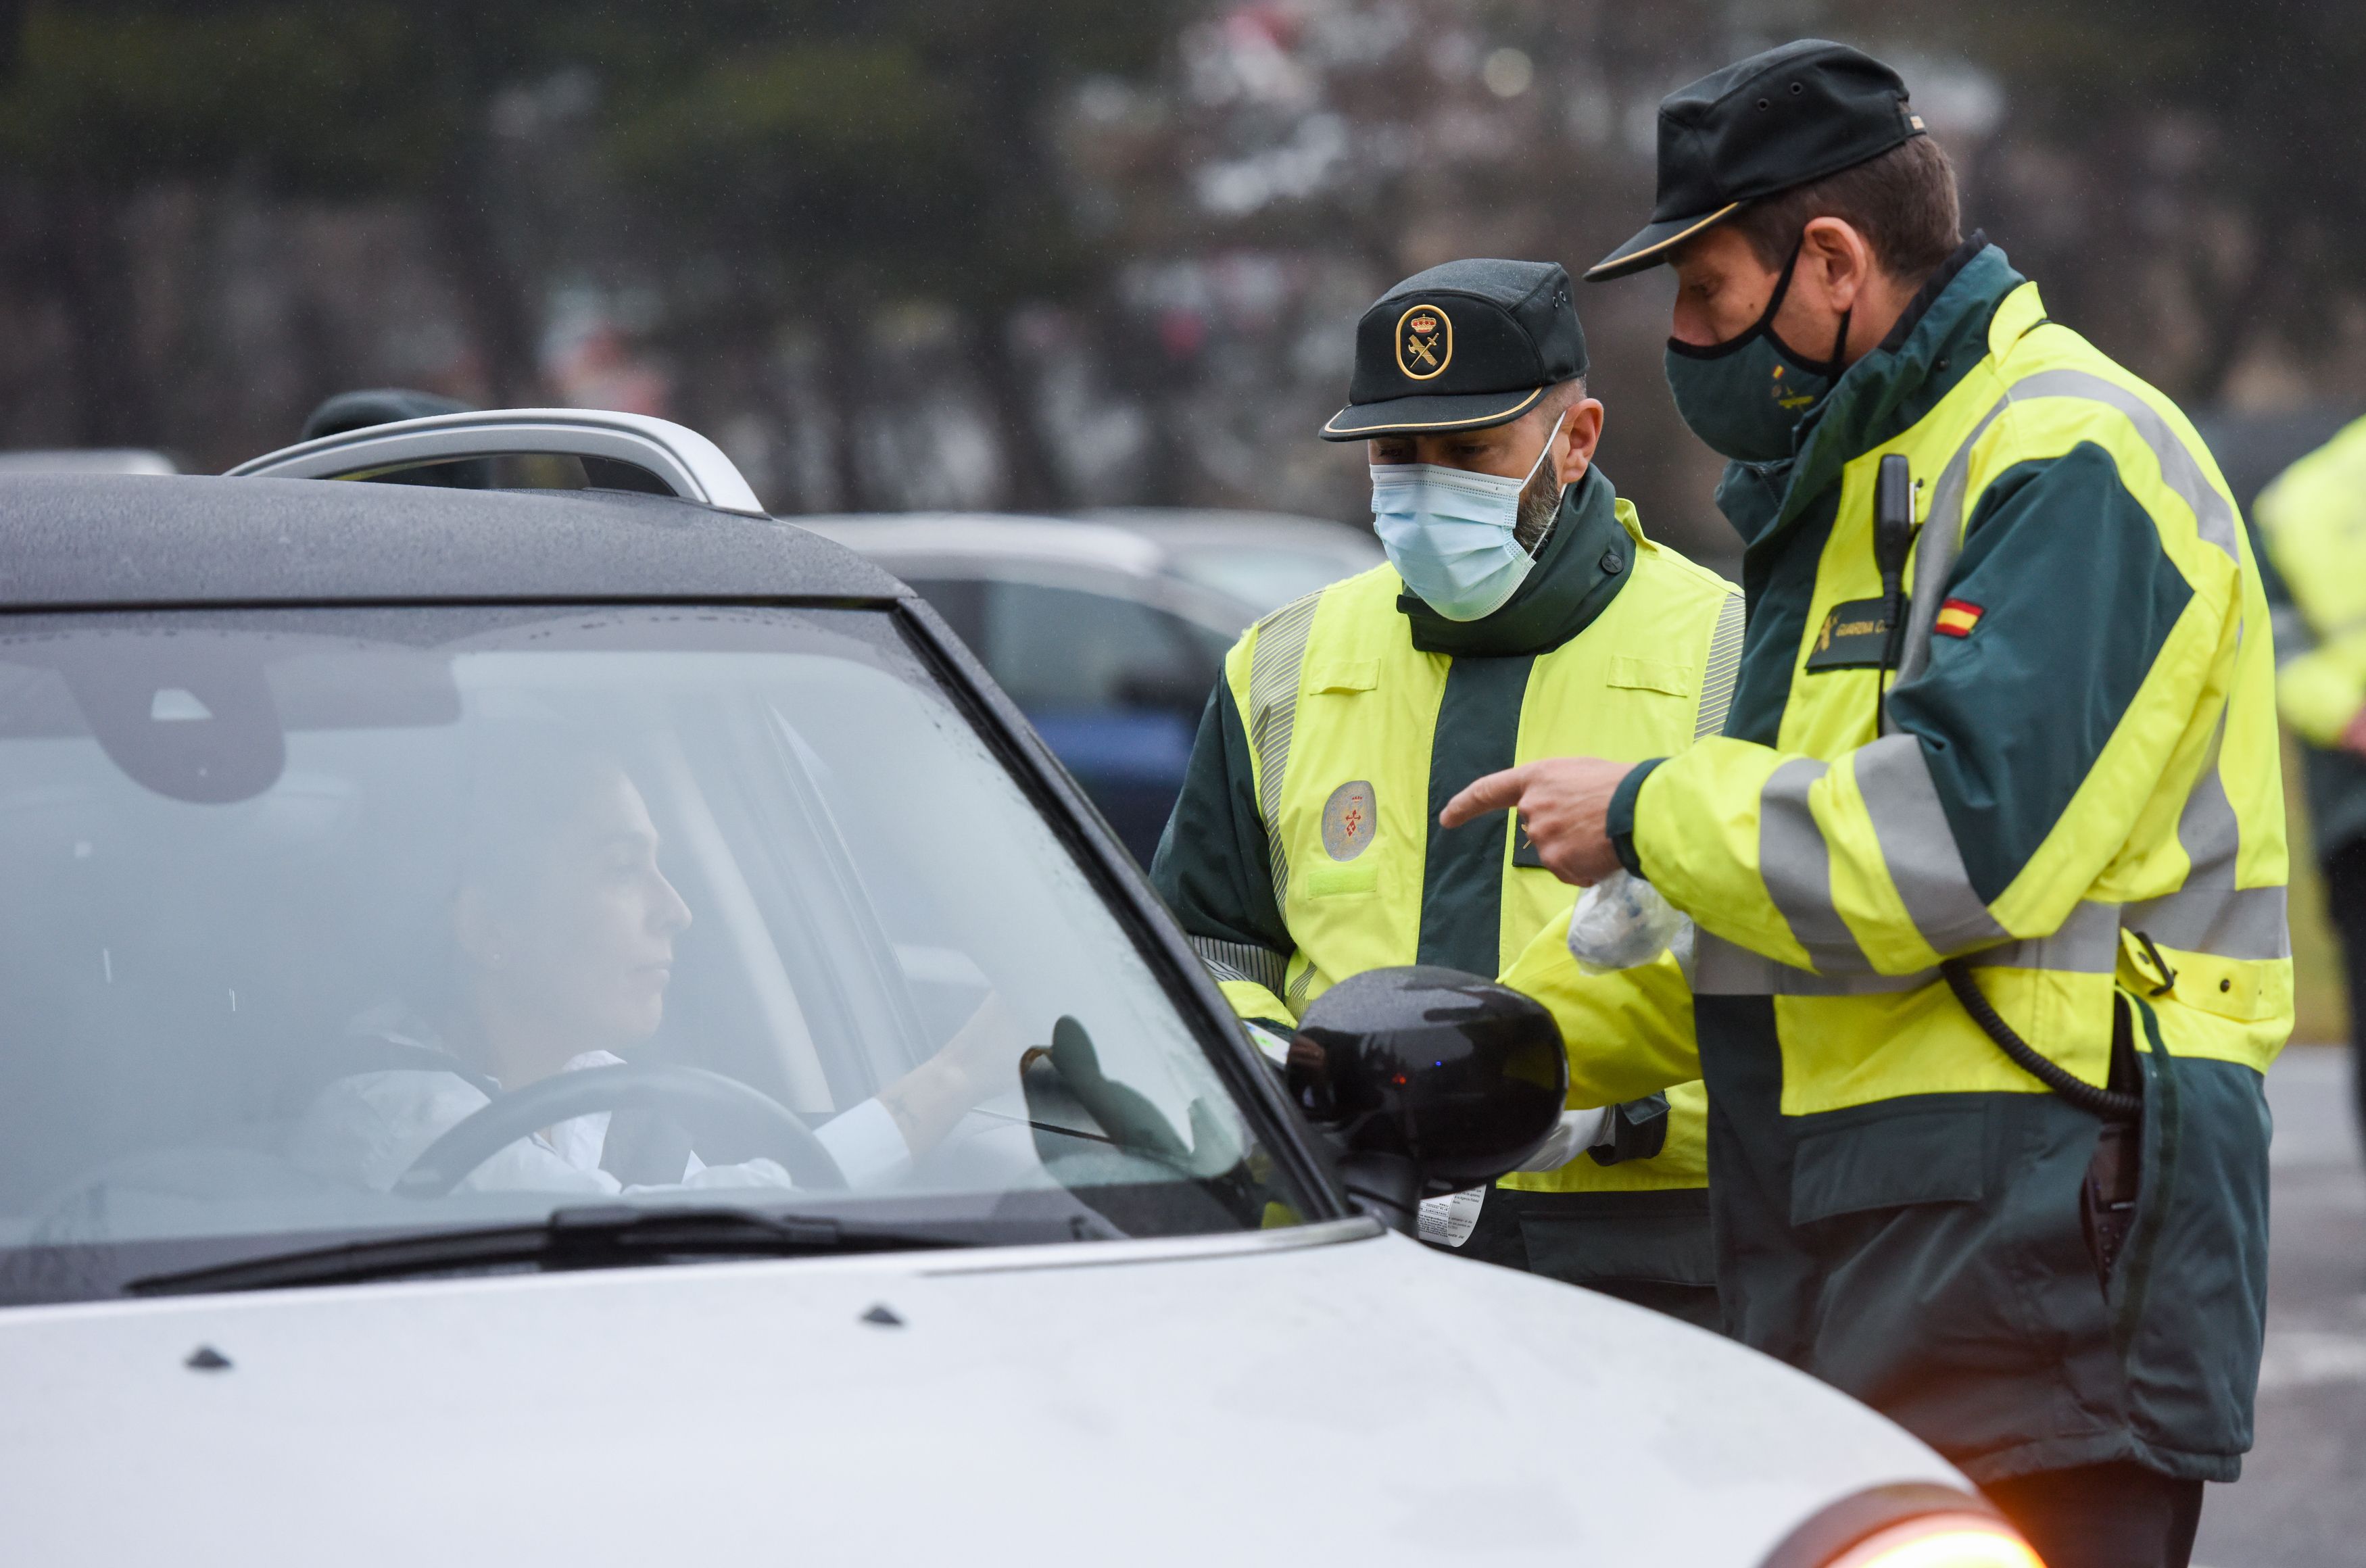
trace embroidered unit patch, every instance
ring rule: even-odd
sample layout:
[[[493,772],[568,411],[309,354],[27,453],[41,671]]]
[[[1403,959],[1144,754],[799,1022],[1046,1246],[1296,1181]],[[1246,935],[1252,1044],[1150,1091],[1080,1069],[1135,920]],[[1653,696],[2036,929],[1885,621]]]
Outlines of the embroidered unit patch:
[[[1368,847],[1379,825],[1373,787],[1369,780],[1345,783],[1334,790],[1325,803],[1321,822],[1321,836],[1325,850],[1334,861],[1346,862],[1355,859]]]

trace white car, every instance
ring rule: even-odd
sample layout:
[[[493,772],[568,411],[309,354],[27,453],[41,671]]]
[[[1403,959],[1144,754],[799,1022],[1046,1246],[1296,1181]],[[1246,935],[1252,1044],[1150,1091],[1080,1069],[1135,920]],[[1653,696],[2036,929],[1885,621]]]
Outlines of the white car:
[[[1557,1116],[1566,1064],[1549,1016],[1526,998],[1450,970],[1376,971],[1320,998],[1279,1070],[1252,1050],[1140,877],[1011,705],[920,599],[842,548],[764,517],[721,454],[687,430],[630,416],[513,410],[429,419],[325,439],[247,465],[247,477],[0,477],[8,562],[0,601],[0,1509],[8,1562],[58,1565],[990,1563],[1640,1563],[1767,1568],[2025,1568],[2035,1560],[1947,1463],[1887,1420],[1755,1352],[1605,1297],[1431,1251],[1404,1235],[1414,1200],[1513,1167]],[[636,471],[629,488],[556,494],[325,481],[526,452]]]

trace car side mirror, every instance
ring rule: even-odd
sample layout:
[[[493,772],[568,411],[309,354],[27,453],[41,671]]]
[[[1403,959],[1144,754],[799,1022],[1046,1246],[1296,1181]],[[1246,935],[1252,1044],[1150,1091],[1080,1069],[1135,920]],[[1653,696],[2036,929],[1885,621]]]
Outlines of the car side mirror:
[[[1468,972],[1433,965],[1366,970],[1332,987],[1308,1007],[1290,1047],[1284,1078],[1303,1114],[1338,1148],[1340,1171],[1350,1193],[1367,1212],[1407,1234],[1414,1230],[1420,1199],[1486,1183],[1518,1168],[1556,1127],[1568,1092],[1568,1064],[1560,1031],[1548,1009],[1525,994]]]

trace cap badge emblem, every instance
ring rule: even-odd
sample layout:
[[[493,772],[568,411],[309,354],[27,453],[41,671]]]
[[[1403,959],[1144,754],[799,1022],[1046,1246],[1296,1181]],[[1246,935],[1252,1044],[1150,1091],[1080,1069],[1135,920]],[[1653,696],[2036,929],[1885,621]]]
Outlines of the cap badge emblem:
[[[1419,304],[1403,312],[1396,329],[1396,355],[1401,371],[1409,378],[1422,382],[1435,377],[1444,372],[1453,353],[1453,327],[1446,312],[1432,305]]]
[[[1369,780],[1343,783],[1331,793],[1323,811],[1320,832],[1325,850],[1334,860],[1345,862],[1358,857],[1369,846],[1379,827],[1374,790]]]

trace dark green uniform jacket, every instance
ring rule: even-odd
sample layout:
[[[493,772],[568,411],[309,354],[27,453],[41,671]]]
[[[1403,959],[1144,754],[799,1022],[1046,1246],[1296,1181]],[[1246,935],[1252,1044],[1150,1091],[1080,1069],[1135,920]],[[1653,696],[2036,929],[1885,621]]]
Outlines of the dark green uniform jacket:
[[[2268,609],[2233,502],[2205,448],[2173,405],[2045,315],[2035,289],[1977,237],[1935,274],[1884,343],[1851,367],[1803,429],[1793,459],[1729,468],[1718,501],[1744,540],[1745,645],[1725,734],[1628,776],[1610,812],[1620,853],[1700,924],[1695,977],[1699,1065],[1710,1094],[1712,1195],[1729,1328],[1891,1415],[1980,1480],[2127,1459],[2175,1476],[2232,1480],[2249,1440],[2264,1310],[2268,1126],[2261,1079],[2292,1024],[2283,828]],[[2135,1227],[2113,1268],[2100,1270],[2085,1236],[2080,1194],[2101,1124],[2020,1070],[1973,1022],[1935,966],[1960,956],[1992,1006],[2040,1053],[2090,1084],[2119,1078],[2146,1097]],[[1876,729],[1879,637],[1852,631],[1880,610],[1871,526],[1876,466],[1885,453],[1904,454],[1919,488],[1909,656]],[[2135,1047],[2113,1072],[2115,1016]]]
[[[1516,842],[1508,812],[1448,831],[1436,823],[1444,802],[1477,777],[1531,759],[1586,751],[1635,760],[1687,745],[1721,724],[1741,636],[1741,599],[1731,585],[1646,538],[1632,510],[1596,468],[1571,487],[1528,578],[1498,611],[1468,624],[1448,622],[1405,593],[1394,567],[1382,566],[1275,611],[1242,637],[1205,711],[1185,787],[1154,862],[1152,877],[1241,1017],[1287,1036],[1306,1005],[1331,984],[1374,967],[1425,962],[1493,976],[1573,905],[1575,895]],[[1658,1081],[1666,1097],[1620,1108],[1615,1140],[1555,1170],[1515,1174],[1488,1200],[1471,1251],[1681,1312],[1715,1311],[1706,1195],[1706,1101],[1694,1071]],[[1580,1038],[1609,1031],[1691,1061],[1690,1000],[1673,960],[1576,985],[1583,1017],[1563,1022]],[[1580,1109],[1635,1097],[1572,1101]]]

